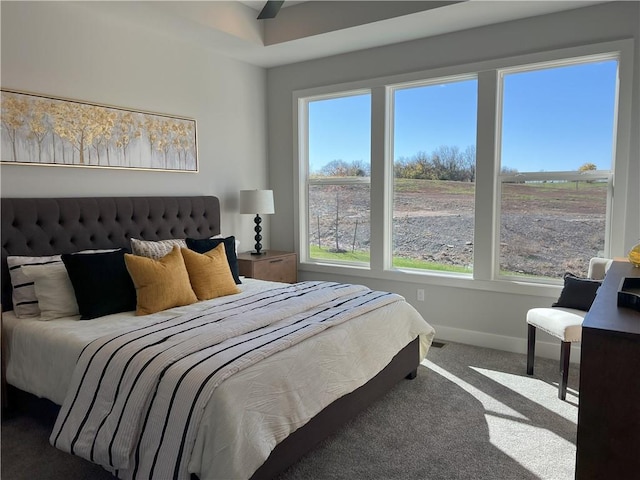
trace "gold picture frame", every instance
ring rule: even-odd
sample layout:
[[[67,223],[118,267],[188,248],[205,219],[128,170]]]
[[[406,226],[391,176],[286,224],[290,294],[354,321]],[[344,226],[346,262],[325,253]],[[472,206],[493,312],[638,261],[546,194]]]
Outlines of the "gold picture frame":
[[[0,164],[106,168],[180,172],[198,172],[196,120],[187,118],[134,110],[14,90],[0,89],[1,101],[1,153]]]

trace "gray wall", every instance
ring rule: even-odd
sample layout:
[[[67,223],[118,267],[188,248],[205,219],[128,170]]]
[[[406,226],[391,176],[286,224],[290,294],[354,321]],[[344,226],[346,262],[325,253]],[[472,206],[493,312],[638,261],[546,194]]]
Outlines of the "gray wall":
[[[220,198],[223,212],[222,223],[223,233],[239,235],[242,250],[253,248],[253,223],[251,215],[238,215],[238,190],[268,187],[265,120],[266,116],[265,69],[230,59],[191,43],[137,26],[83,2],[2,2],[1,7],[1,87],[140,110],[193,118],[197,121],[199,173],[179,173],[83,168],[1,165],[1,194],[6,197],[49,196],[136,195],[190,195],[213,194]]]
[[[272,245],[284,250],[294,249],[294,187],[293,166],[297,159],[293,150],[295,129],[293,124],[292,92],[296,90],[403,73],[412,72],[581,45],[628,38],[635,38],[635,57],[638,58],[640,36],[639,29],[640,5],[636,2],[617,2],[554,14],[515,21],[312,61],[269,69],[267,79],[269,157],[271,185],[278,194],[277,216],[272,221],[272,231],[279,233],[272,237]],[[509,292],[496,286],[494,290],[461,283],[459,287],[438,285],[432,280],[419,287],[420,280],[404,281],[373,279],[352,273],[340,275],[302,270],[300,279],[324,278],[357,283],[365,283],[374,288],[394,291],[404,295],[438,331],[438,337],[517,351],[525,351],[525,316],[528,309],[535,306],[548,306],[557,296],[559,289],[541,289],[539,293],[529,290],[526,294]],[[630,180],[626,224],[628,238],[640,238],[638,211],[640,183],[640,150],[638,137],[640,129],[640,89],[635,87],[632,98],[622,98],[621,102],[632,105],[632,119],[631,165],[628,174]],[[426,288],[426,302],[416,302],[416,288]],[[555,346],[544,345],[541,352],[555,357],[558,353]],[[634,85],[640,85],[639,60],[634,64]]]

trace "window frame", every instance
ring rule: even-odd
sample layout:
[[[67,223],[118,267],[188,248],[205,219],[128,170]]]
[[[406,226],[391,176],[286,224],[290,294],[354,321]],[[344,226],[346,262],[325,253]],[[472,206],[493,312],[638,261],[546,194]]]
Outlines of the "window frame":
[[[394,152],[395,126],[395,92],[412,88],[436,86],[447,83],[453,83],[474,80],[479,84],[479,76],[477,72],[466,73],[443,76],[433,76],[427,79],[386,85],[387,106],[386,121],[389,125],[388,134],[385,139],[388,144],[388,151],[385,162],[388,166],[389,177],[386,183],[389,194],[389,198],[385,205],[388,226],[385,230],[385,255],[384,270],[389,271],[394,271],[407,273],[426,274],[442,273],[437,270],[402,268],[393,265],[393,214],[395,191],[395,178],[394,169],[395,157]],[[444,272],[451,277],[472,278],[474,261],[472,264],[472,273]],[[474,200],[474,225],[476,216]]]
[[[371,96],[371,90],[365,88],[317,95],[298,100],[299,111],[304,112],[299,121],[299,127],[304,131],[304,141],[300,142],[298,151],[300,172],[304,177],[304,196],[298,195],[300,209],[298,213],[299,224],[305,226],[304,241],[297,240],[299,258],[304,258],[307,263],[322,264],[326,263],[347,266],[355,268],[369,268],[370,263],[346,261],[329,261],[321,259],[311,258],[309,248],[310,243],[309,204],[309,189],[313,185],[337,186],[371,184],[371,177],[350,177],[316,178],[311,176],[309,170],[309,150],[308,146],[309,130],[309,103],[316,101],[335,99],[367,94]],[[298,234],[300,233],[297,227]]]
[[[607,182],[607,192],[605,216],[604,246],[601,256],[610,257],[611,247],[611,220],[613,204],[613,188],[614,170],[616,162],[615,153],[616,138],[617,134],[616,129],[617,122],[614,121],[613,142],[614,148],[612,154],[610,170],[600,170],[580,172],[572,171],[519,172],[515,174],[502,174],[501,151],[503,116],[504,80],[506,75],[528,72],[534,72],[547,69],[587,64],[602,61],[616,60],[618,64],[618,78],[619,80],[620,57],[617,53],[608,52],[554,60],[497,69],[498,86],[497,84],[498,108],[496,120],[497,132],[495,146],[497,150],[495,171],[496,179],[495,210],[494,211],[495,225],[493,245],[493,263],[491,275],[493,279],[510,281],[521,280],[520,276],[502,274],[500,261],[501,229],[501,210],[502,186],[506,183],[512,181],[573,181],[602,180]],[[561,279],[551,279],[543,277],[534,278],[528,281],[544,284],[555,284],[562,283]],[[614,117],[617,113],[619,100],[619,88],[616,84]]]
[[[512,293],[554,296],[561,281],[552,285],[527,278],[504,278],[496,275],[497,258],[496,241],[499,228],[497,205],[499,198],[499,176],[500,84],[500,72],[541,64],[564,64],[572,59],[579,60],[598,55],[618,59],[618,86],[614,125],[615,131],[613,161],[609,181],[612,198],[608,210],[606,225],[608,242],[607,256],[624,256],[624,245],[632,241],[634,233],[625,227],[625,220],[630,215],[628,201],[629,182],[628,175],[631,139],[631,104],[620,99],[632,99],[633,59],[634,43],[632,38],[545,51],[458,65],[292,91],[293,119],[292,126],[295,212],[294,219],[295,244],[299,255],[299,270],[332,275],[342,275],[420,284],[427,284]],[[389,114],[393,106],[388,87],[403,84],[423,84],[435,79],[475,75],[478,80],[478,112],[476,150],[476,184],[473,276],[430,271],[410,271],[392,268],[391,240],[393,155],[390,139],[393,132]],[[302,129],[306,115],[305,100],[328,95],[338,96],[364,90],[371,92],[371,226],[370,265],[366,267],[308,260],[307,235],[308,227],[305,217],[308,207],[307,169],[308,161],[305,153],[308,131]],[[615,171],[624,173],[615,177]]]

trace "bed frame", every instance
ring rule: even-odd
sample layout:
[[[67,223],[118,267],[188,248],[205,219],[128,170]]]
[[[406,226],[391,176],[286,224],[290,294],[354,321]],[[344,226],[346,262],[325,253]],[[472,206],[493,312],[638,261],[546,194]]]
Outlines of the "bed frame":
[[[130,247],[130,238],[157,240],[173,238],[206,238],[220,233],[220,205],[217,197],[209,196],[188,197],[94,197],[72,198],[1,198],[1,298],[3,311],[11,310],[11,284],[6,259],[8,255],[40,256],[67,253],[88,249]],[[306,424],[277,445],[267,460],[251,477],[255,480],[272,478],[284,470],[385,393],[403,378],[415,378],[419,359],[419,344],[417,338],[402,349],[382,371],[362,387],[332,403]]]

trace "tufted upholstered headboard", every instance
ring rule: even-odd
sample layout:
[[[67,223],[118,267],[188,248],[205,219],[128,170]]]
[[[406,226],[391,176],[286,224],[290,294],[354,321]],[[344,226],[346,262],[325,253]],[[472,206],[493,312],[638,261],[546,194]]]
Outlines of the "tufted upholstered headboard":
[[[85,249],[130,247],[130,238],[157,240],[173,238],[206,238],[220,233],[220,205],[217,197],[209,196],[191,197],[93,197],[71,198],[1,198],[1,297],[3,311],[12,310],[11,285],[6,258],[10,255],[36,256],[69,253]]]

